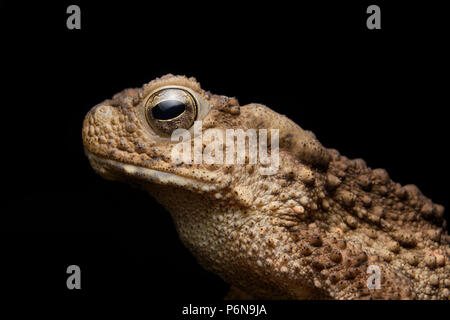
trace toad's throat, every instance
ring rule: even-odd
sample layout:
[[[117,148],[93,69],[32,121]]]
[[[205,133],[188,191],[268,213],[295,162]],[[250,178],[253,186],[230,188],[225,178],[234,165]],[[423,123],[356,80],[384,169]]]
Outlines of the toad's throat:
[[[131,164],[125,164],[114,160],[106,159],[91,152],[85,148],[85,152],[94,170],[107,179],[114,180],[127,180],[145,184],[148,183],[173,186],[182,187],[193,190],[200,190],[206,192],[215,191],[219,186],[214,183],[201,181],[191,178],[182,176],[172,173],[138,166]]]

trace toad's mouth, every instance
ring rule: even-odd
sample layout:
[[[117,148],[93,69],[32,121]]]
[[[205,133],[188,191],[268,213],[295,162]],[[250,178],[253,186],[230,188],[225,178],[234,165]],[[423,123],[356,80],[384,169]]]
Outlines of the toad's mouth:
[[[175,186],[197,191],[208,192],[212,192],[220,189],[220,184],[211,180],[212,182],[201,181],[196,179],[179,175],[169,172],[142,167],[132,164],[128,164],[113,160],[104,158],[91,152],[85,147],[85,153],[88,158],[90,163],[94,170],[106,179],[141,183],[142,184],[155,184]]]

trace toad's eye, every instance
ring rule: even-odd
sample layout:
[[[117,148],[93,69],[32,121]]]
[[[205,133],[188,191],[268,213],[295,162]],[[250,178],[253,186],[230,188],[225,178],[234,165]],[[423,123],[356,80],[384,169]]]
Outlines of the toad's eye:
[[[151,109],[152,113],[154,119],[161,120],[169,120],[175,118],[180,115],[185,111],[186,107],[186,106],[183,102],[176,100],[165,100],[167,101],[162,101],[155,106]]]
[[[151,94],[146,103],[145,110],[147,122],[157,134],[164,136],[170,135],[174,130],[179,128],[188,129],[191,127],[196,118],[198,105],[196,100],[188,91],[178,88],[165,88]]]

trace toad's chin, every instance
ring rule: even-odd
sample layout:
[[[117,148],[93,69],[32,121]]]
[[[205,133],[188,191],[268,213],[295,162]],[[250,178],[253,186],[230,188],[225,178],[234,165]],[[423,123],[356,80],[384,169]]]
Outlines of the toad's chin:
[[[109,159],[106,159],[93,153],[86,148],[85,149],[85,153],[88,158],[93,169],[103,177],[109,180],[117,180],[121,181],[134,182],[138,184],[155,184],[180,187],[195,191],[210,192],[216,191],[219,187],[219,185],[210,182],[206,182],[168,172],[137,166],[133,164],[127,164],[117,161]]]

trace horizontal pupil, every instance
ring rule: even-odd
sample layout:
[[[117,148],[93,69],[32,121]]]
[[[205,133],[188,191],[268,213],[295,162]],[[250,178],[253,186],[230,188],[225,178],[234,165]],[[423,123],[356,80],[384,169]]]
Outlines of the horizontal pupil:
[[[185,111],[186,107],[184,103],[177,100],[167,100],[159,103],[153,108],[152,109],[152,113],[154,118],[160,120],[168,120],[176,117],[183,113]]]

